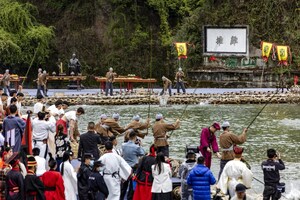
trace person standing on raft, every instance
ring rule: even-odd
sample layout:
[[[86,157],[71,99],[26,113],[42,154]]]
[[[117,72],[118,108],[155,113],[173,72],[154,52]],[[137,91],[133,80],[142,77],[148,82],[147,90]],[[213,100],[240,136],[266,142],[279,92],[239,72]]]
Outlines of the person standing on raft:
[[[236,135],[230,131],[230,124],[228,121],[224,121],[222,125],[221,126],[223,130],[223,132],[220,136],[219,141],[220,146],[222,150],[221,151],[221,156],[219,177],[219,179],[223,170],[223,169],[227,162],[234,159],[234,156],[233,147],[238,144],[242,144],[246,141],[247,135],[246,136],[247,130],[248,129],[244,129],[243,133],[240,136]]]
[[[214,153],[220,158],[221,156],[218,151],[219,151],[215,133],[219,130],[220,130],[220,126],[219,123],[215,122],[208,128],[203,128],[201,133],[200,136],[200,145],[199,149],[201,153],[205,159],[205,164],[210,170],[211,164],[212,152]]]

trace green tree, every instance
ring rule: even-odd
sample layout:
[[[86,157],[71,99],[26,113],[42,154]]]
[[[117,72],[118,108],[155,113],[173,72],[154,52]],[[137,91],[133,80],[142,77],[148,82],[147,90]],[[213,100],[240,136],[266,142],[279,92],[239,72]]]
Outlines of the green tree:
[[[11,0],[0,0],[0,9],[1,7],[0,18],[0,64],[4,65],[13,66],[20,66],[29,65],[36,51],[35,63],[42,63],[46,60],[49,55],[50,51],[50,43],[54,36],[54,31],[53,27],[47,27],[37,22],[33,14],[37,13],[37,8],[29,3],[21,3]]]

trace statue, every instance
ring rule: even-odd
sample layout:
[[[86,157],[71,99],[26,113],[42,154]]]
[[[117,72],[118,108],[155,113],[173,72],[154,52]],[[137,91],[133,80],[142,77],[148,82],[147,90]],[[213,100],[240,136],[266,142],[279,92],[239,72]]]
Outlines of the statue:
[[[76,55],[77,54],[73,53],[72,58],[71,58],[68,66],[69,72],[68,70],[68,75],[74,74],[72,75],[77,75],[81,73],[80,66],[81,68],[81,65],[79,61],[76,57]]]

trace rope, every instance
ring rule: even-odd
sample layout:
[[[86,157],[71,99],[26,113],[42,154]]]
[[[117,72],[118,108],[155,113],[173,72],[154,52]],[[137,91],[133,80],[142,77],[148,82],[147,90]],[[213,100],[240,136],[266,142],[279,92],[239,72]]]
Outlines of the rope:
[[[35,50],[34,55],[32,59],[29,67],[25,75],[25,77],[22,82],[22,87],[24,83],[31,68],[35,59],[36,55],[38,51],[38,49],[40,45],[40,43],[38,43],[38,45],[36,49]]]

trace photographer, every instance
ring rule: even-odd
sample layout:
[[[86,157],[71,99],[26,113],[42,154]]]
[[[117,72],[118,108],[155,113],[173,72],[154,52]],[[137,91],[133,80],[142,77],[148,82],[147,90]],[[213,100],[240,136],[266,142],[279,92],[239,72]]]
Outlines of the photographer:
[[[280,183],[280,177],[279,170],[284,170],[285,166],[281,158],[279,153],[276,153],[276,150],[272,149],[268,149],[267,152],[268,159],[267,160],[262,162],[261,166],[263,171],[264,177],[265,189],[264,187],[263,198],[264,200],[268,200],[270,199],[275,200],[280,199],[282,191],[283,192],[284,192],[284,188],[283,190],[281,186],[285,184]]]

